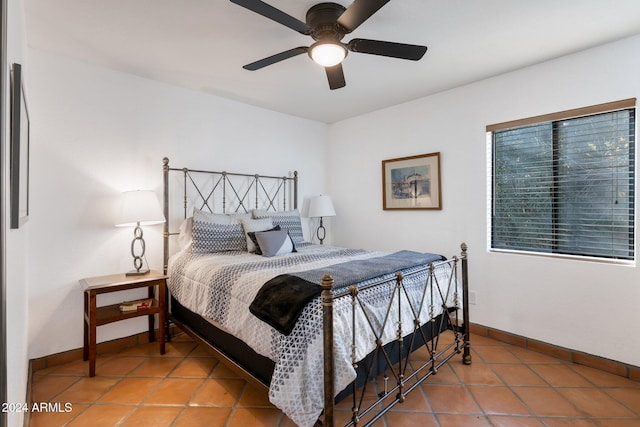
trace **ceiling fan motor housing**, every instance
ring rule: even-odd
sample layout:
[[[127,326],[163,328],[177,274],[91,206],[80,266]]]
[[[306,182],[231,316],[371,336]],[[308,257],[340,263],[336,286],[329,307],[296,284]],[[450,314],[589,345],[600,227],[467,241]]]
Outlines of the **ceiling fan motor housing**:
[[[340,4],[329,2],[315,4],[307,11],[306,18],[306,22],[311,29],[310,36],[317,41],[326,41],[331,40],[340,41],[348,31],[337,22],[338,18],[343,14],[346,8]]]

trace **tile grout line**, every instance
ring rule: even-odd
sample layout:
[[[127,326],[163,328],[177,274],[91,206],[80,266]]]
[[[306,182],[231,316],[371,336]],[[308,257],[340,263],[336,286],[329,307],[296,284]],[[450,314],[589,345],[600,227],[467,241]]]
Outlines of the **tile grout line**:
[[[483,417],[489,425],[493,425],[489,419],[488,415],[482,407],[478,402],[472,392],[469,390],[468,385],[460,376],[457,371],[450,365],[450,368],[462,386],[464,390],[469,397],[471,399],[482,414]],[[472,344],[469,350],[474,353],[476,357],[479,357],[478,353],[474,349]],[[443,425],[438,418],[436,413],[434,413],[434,418],[435,416],[439,426]],[[469,366],[473,367],[473,355],[472,358],[472,362]],[[463,366],[463,370],[464,367],[468,365],[464,365]]]
[[[581,414],[581,417],[565,416],[546,416],[540,415],[526,404],[520,397],[514,389],[512,385],[503,380],[498,373],[491,366],[498,363],[488,363],[482,356],[478,354],[493,373],[501,379],[505,385],[511,392],[535,417],[539,421],[544,425],[547,425],[542,418],[547,418],[577,420],[594,420],[597,418],[590,415],[580,408],[572,401],[557,390],[563,388],[579,388],[596,389],[600,391],[600,387],[588,378],[573,369],[575,362],[567,361],[550,356],[544,355],[558,361],[560,366],[566,367],[586,381],[591,386],[555,386],[548,381],[531,368],[532,363],[526,363],[516,354],[508,350],[514,345],[507,343],[501,343],[503,348],[519,360],[521,365],[525,366],[534,373],[538,377],[547,384],[548,388],[554,391],[565,401]],[[521,386],[521,388],[538,388],[535,386]],[[635,414],[635,411],[630,410],[631,413]],[[630,409],[623,405],[626,409]]]
[[[613,389],[617,389],[632,390],[631,387],[598,385],[597,383],[590,379],[585,375],[575,369],[574,364],[570,364],[569,367],[575,373],[583,378],[591,384],[593,384],[593,387],[603,393],[610,398],[637,417],[640,417],[640,411],[637,411],[627,405],[615,396],[609,393],[608,390]],[[593,369],[599,372],[601,372],[595,368],[592,368],[587,366],[587,368]],[[635,381],[627,378],[626,379],[630,381]]]
[[[82,413],[86,412],[90,408],[94,406],[107,405],[127,406],[131,405],[133,409],[121,419],[117,425],[121,425],[127,421],[136,411],[139,408],[145,406],[143,403],[151,394],[158,390],[163,381],[168,378],[171,372],[186,359],[185,355],[180,356],[181,360],[163,376],[142,376],[130,377],[130,375],[142,366],[146,362],[152,360],[153,354],[146,354],[142,356],[136,356],[122,355],[122,351],[130,350],[132,348],[126,348],[119,351],[112,357],[139,357],[144,360],[119,378],[121,379],[115,383],[110,387],[102,392],[99,397],[89,404],[88,406]],[[112,390],[119,384],[121,384],[124,380],[130,378],[148,378],[146,379],[160,378],[159,382],[154,387],[150,389],[148,393],[135,403],[109,402],[99,402],[98,400]],[[82,414],[78,414],[75,418],[77,418]],[[151,344],[155,345],[155,343],[147,343]],[[71,419],[68,423],[72,422]]]

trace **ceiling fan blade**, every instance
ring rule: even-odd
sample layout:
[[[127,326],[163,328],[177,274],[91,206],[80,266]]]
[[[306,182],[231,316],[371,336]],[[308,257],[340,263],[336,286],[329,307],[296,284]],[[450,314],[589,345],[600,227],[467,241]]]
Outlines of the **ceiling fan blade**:
[[[306,35],[310,34],[311,28],[305,23],[266,3],[260,0],[230,0],[231,2],[250,10],[276,22],[288,27],[298,32]]]
[[[355,0],[343,13],[338,19],[338,23],[350,32],[352,32],[381,8],[391,0]]]
[[[279,53],[257,61],[243,66],[243,68],[247,70],[254,71],[273,64],[290,58],[307,52],[309,48],[305,47],[298,47]]]
[[[346,86],[343,70],[341,63],[331,67],[325,67],[326,72],[330,88],[332,90],[338,89]]]
[[[354,39],[349,42],[347,46],[349,50],[354,52],[378,55],[397,58],[417,61],[423,57],[427,50],[426,46],[390,42],[364,39]]]

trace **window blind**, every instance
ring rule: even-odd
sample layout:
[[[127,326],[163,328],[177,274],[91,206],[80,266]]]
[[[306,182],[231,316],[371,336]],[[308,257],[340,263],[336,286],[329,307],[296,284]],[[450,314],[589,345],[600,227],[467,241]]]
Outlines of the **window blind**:
[[[488,127],[492,133],[492,181],[491,248],[621,259],[634,259],[635,169],[635,108],[628,108],[629,100],[592,107]],[[613,107],[619,108],[614,111],[602,111]]]

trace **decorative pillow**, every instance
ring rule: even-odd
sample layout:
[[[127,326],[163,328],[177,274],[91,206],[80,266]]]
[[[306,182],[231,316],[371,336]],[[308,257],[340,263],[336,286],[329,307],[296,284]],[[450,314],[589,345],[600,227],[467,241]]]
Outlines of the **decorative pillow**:
[[[273,225],[280,225],[282,229],[287,229],[294,244],[302,243],[304,240],[302,225],[299,211],[296,209],[290,211],[280,212],[274,212],[263,210],[253,209],[253,218],[258,219],[271,217]]]
[[[255,247],[254,253],[258,255],[262,255],[262,252],[260,247],[256,236],[256,232],[246,232],[247,235],[250,239]],[[281,230],[280,226],[276,224],[276,226],[270,229],[263,231],[274,231]]]
[[[196,253],[205,253],[231,251],[247,251],[247,246],[246,239],[242,225],[239,220],[224,214],[212,214],[203,212],[196,210],[193,216],[192,238],[193,238],[192,250]]]
[[[251,217],[251,213],[237,214],[217,214],[199,210],[194,208],[194,212],[199,212],[200,219],[222,224],[229,224],[245,218],[250,219]],[[179,228],[178,239],[178,244],[181,251],[187,248],[192,244],[192,239],[193,217],[187,217],[181,224]]]
[[[248,252],[252,253],[256,252],[257,246],[249,235],[249,233],[253,232],[264,231],[269,230],[273,228],[273,224],[271,218],[264,218],[262,219],[242,219],[242,225],[246,236],[247,248]]]
[[[191,216],[182,222],[179,228],[178,242],[180,250],[183,250],[189,246],[192,242],[192,234],[193,220]]]
[[[281,229],[283,230],[278,230],[255,232],[255,236],[259,247],[263,256],[270,257],[287,253],[296,252],[295,246],[287,230]]]

